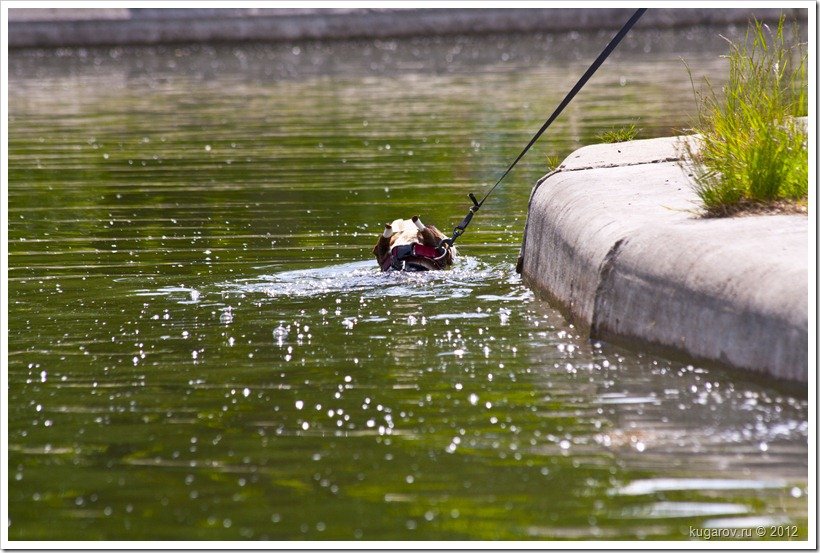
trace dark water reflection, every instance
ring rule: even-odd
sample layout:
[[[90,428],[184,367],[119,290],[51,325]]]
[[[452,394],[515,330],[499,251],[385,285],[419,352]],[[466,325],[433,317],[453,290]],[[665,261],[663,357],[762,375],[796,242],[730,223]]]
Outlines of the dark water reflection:
[[[608,128],[637,121],[645,137],[670,134],[687,125],[694,105],[681,58],[719,82],[724,44],[715,30],[634,33],[494,198],[462,240],[462,257],[456,269],[442,274],[381,275],[368,255],[382,222],[415,214],[445,229],[460,220],[468,191],[478,191],[507,164],[605,41],[604,35],[489,37],[291,45],[13,53],[10,60],[9,275],[9,536],[14,539],[419,539],[683,538],[694,528],[792,525],[806,535],[807,402],[783,392],[744,381],[743,377],[590,342],[521,284],[513,269],[531,183],[545,171],[545,155],[562,156]]]

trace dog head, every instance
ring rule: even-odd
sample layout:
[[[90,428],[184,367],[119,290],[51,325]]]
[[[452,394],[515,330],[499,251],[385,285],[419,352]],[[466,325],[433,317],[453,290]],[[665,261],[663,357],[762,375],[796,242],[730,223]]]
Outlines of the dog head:
[[[374,248],[373,253],[383,270],[388,270],[393,256],[394,248],[416,244],[430,248],[436,249],[446,236],[434,226],[423,224],[417,215],[411,219],[398,219],[389,224],[385,224],[385,229]],[[425,256],[418,255],[407,258],[407,262],[417,270],[433,270],[445,268],[451,266],[456,253],[455,247],[449,247],[440,256],[436,256],[435,260]]]

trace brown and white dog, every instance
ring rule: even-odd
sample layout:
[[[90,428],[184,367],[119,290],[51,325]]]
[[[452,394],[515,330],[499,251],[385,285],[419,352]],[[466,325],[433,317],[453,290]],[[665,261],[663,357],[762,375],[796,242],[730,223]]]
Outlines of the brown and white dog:
[[[451,266],[456,255],[456,247],[446,245],[440,246],[442,240],[448,238],[433,225],[425,226],[416,215],[411,219],[398,219],[389,224],[385,224],[385,229],[373,250],[382,271],[394,270],[421,271],[445,269]]]

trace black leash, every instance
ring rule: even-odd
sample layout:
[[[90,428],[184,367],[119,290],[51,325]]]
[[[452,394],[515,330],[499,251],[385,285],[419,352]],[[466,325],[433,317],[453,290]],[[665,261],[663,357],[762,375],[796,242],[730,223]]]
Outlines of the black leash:
[[[565,97],[555,110],[520,153],[479,202],[473,193],[469,193],[469,197],[473,203],[463,221],[454,228],[452,237],[442,240],[440,245],[446,244],[450,246],[462,235],[471,221],[474,215],[502,181],[511,171],[583,87],[596,71],[601,66],[647,9],[641,8],[636,11],[613,38]]]

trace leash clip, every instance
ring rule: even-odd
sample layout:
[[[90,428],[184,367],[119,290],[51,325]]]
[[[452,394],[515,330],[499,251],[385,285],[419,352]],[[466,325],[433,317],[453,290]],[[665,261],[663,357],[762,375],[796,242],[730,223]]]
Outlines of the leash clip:
[[[447,247],[452,247],[454,243],[464,232],[471,221],[474,215],[481,207],[481,203],[478,201],[473,193],[469,193],[468,195],[473,204],[470,208],[464,219],[454,228],[452,236],[441,240],[438,247],[449,246]]]

